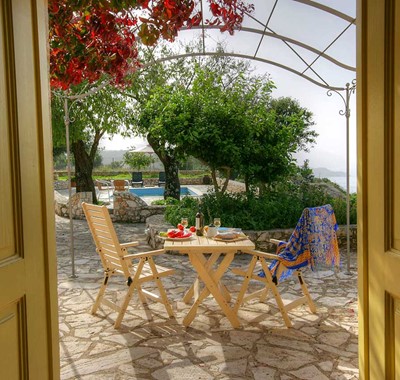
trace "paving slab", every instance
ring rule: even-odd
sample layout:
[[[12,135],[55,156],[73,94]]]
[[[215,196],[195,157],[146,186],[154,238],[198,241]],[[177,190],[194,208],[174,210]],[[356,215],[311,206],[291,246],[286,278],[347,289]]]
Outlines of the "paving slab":
[[[211,296],[199,308],[198,314],[189,328],[184,327],[181,322],[190,308],[181,300],[196,276],[186,255],[165,255],[156,257],[158,264],[176,269],[176,274],[163,282],[177,318],[168,318],[162,305],[148,304],[154,318],[150,321],[136,295],[132,299],[119,331],[113,328],[116,313],[106,308],[100,309],[96,315],[91,315],[90,310],[102,279],[102,269],[86,221],[74,220],[74,257],[76,278],[72,278],[69,226],[69,220],[56,216],[60,337],[61,365],[61,376],[62,380],[77,379],[156,379],[160,380],[219,379],[358,379],[358,367],[357,282],[355,253],[352,253],[351,275],[330,271],[319,273],[306,272],[304,276],[317,307],[317,313],[313,316],[304,305],[289,313],[294,327],[287,330],[274,302],[268,299],[264,305],[254,299],[240,308],[238,315],[241,323],[240,329],[233,329]],[[145,224],[114,224],[121,243],[139,239],[137,250],[143,252],[152,249],[146,244]],[[222,279],[235,298],[239,290],[242,279],[229,272]],[[123,282],[116,279],[108,287],[110,296],[115,300],[121,299],[125,290]],[[288,281],[278,287],[285,299],[292,299],[298,288],[296,283]],[[249,261],[249,255],[236,255],[233,266],[245,266]],[[259,284],[251,283],[255,289]]]

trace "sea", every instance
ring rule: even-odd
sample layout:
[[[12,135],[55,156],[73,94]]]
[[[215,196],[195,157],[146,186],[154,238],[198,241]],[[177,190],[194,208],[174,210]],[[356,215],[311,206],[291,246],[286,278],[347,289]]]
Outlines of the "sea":
[[[331,177],[325,177],[327,178],[331,181],[337,184],[341,187],[346,191],[346,176],[335,176]],[[350,193],[354,193],[357,192],[357,177],[355,176],[350,176],[350,189]]]

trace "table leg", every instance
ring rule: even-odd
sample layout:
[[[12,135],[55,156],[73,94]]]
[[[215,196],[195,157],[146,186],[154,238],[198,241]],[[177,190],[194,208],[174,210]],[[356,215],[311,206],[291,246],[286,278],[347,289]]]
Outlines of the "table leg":
[[[226,271],[234,257],[234,253],[229,253],[225,255],[223,260],[215,271],[209,270],[206,266],[207,262],[204,255],[196,254],[189,254],[189,257],[201,280],[204,282],[205,286],[198,298],[194,303],[183,321],[184,326],[189,326],[195,317],[198,307],[203,300],[211,293],[234,328],[239,327],[240,323],[233,309],[228,304],[218,284],[220,279]]]
[[[194,292],[195,288],[199,289],[199,279],[198,275],[196,279],[194,282],[185,294],[183,298],[183,303],[184,301],[187,305],[193,297],[195,294],[195,299],[197,297]],[[218,259],[220,257],[221,253],[212,253],[208,259],[205,265],[206,269],[210,270],[215,263]]]
[[[221,293],[224,297],[227,302],[230,302],[231,300],[231,296],[227,288],[223,283],[219,282],[219,284],[218,285]]]
[[[242,285],[239,293],[234,307],[234,311],[237,313],[242,303],[243,299],[248,287],[249,282],[250,282],[254,269],[258,259],[257,256],[253,255],[247,271]]]

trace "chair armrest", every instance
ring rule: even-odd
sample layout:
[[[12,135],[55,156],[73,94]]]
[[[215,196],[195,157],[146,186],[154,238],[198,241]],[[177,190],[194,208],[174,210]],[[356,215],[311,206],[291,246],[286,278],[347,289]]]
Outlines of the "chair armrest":
[[[139,244],[139,242],[137,241],[131,241],[133,242],[124,243],[120,244],[121,248],[128,248],[136,246],[140,245]]]
[[[146,258],[144,257],[159,255],[165,253],[165,249],[161,249],[159,250],[144,252],[137,253],[125,255],[121,258],[123,259],[129,259]]]
[[[107,188],[112,186],[112,185],[109,181],[105,180],[96,180],[95,183],[96,186],[99,186],[99,189],[102,189],[103,187]]]
[[[280,257],[277,255],[273,253],[264,252],[256,250],[251,250],[247,251],[244,251],[245,253],[261,257],[268,259],[276,260],[280,260]]]
[[[286,242],[281,240],[275,239],[270,239],[269,241],[272,243],[277,245],[282,242],[284,243]]]

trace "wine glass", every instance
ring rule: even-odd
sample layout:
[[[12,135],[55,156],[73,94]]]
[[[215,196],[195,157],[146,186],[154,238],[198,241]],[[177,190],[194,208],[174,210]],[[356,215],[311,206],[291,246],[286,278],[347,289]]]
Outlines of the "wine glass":
[[[185,231],[188,226],[188,218],[182,218],[181,221],[182,226],[183,224]]]
[[[219,218],[214,218],[214,219],[213,223],[215,227],[219,228],[221,225],[221,219]]]

